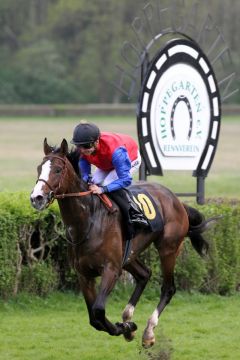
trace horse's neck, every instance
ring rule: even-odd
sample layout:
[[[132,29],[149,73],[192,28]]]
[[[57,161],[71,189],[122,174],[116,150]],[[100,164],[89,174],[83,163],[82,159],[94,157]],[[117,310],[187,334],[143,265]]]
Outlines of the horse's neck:
[[[71,180],[67,191],[68,193],[83,192],[87,191],[88,189],[86,185],[78,176],[75,172],[74,172],[71,177]]]
[[[88,217],[90,216],[91,200],[90,195],[85,195],[83,196],[79,196],[67,197],[61,200],[58,200],[60,211],[65,225],[70,226],[78,223],[82,228],[88,225]],[[71,177],[67,191],[68,194],[75,193],[84,193],[87,189],[84,183],[78,177],[75,172]]]

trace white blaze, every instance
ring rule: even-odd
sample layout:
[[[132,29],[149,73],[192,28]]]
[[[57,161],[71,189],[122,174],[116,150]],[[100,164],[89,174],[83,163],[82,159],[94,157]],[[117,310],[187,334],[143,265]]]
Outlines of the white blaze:
[[[50,160],[48,160],[42,165],[42,169],[41,173],[39,177],[39,179],[44,179],[42,180],[48,181],[51,168],[51,164]],[[43,194],[42,188],[44,184],[44,183],[40,181],[38,181],[35,186],[31,195],[31,198],[34,198],[40,195],[41,197]]]

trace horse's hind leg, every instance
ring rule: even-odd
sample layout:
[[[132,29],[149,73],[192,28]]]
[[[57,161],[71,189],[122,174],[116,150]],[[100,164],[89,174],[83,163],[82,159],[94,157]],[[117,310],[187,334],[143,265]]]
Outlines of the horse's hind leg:
[[[132,317],[134,312],[135,307],[147,283],[151,276],[151,270],[150,270],[143,264],[138,259],[133,262],[129,264],[128,264],[124,267],[128,272],[132,274],[132,275],[136,281],[136,286],[132,295],[130,299],[123,312],[122,317],[124,323],[126,323],[131,320]],[[131,341],[134,339],[135,333],[137,331],[130,331],[130,328],[129,331],[125,331],[123,335],[127,341]]]
[[[124,268],[133,276],[136,281],[136,286],[132,295],[122,314],[122,318],[124,322],[129,321],[131,320],[136,305],[141,295],[145,288],[145,287],[151,276],[151,270],[147,268],[144,264],[141,263],[139,259],[136,259],[135,261],[131,263],[126,265]]]
[[[163,278],[163,282],[161,290],[161,294],[160,301],[157,307],[148,321],[147,326],[144,331],[142,341],[144,347],[152,346],[155,342],[154,329],[158,323],[158,319],[160,315],[166,306],[170,301],[176,290],[174,283],[174,270],[176,259],[177,252],[176,252],[160,257],[161,261],[161,265]]]

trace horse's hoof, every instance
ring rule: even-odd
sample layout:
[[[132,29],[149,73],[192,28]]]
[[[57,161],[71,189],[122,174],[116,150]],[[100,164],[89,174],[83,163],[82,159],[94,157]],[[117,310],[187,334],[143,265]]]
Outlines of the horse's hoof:
[[[123,334],[123,335],[125,339],[127,342],[131,342],[135,337],[136,333],[136,331],[129,331],[124,333]]]
[[[135,330],[134,332],[132,332],[129,334],[123,334],[125,339],[127,342],[130,342],[135,338],[136,332]]]
[[[124,330],[123,335],[125,339],[125,340],[129,342],[133,340],[136,334],[137,326],[134,322],[127,322],[122,324],[124,324]]]
[[[116,323],[116,325],[121,327],[122,329],[122,333],[125,339],[125,340],[129,342],[133,340],[135,336],[137,328],[137,325],[133,322],[126,322],[122,323]]]
[[[151,347],[155,344],[155,337],[154,337],[150,339],[143,339],[142,342],[142,346],[146,349],[150,348]]]

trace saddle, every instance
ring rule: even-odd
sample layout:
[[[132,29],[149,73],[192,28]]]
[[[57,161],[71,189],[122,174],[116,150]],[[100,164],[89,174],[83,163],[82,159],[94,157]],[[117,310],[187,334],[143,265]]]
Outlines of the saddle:
[[[164,226],[164,222],[162,216],[160,212],[159,205],[157,205],[154,199],[148,191],[140,186],[136,185],[132,185],[129,189],[131,194],[134,201],[139,207],[144,214],[147,219],[150,226],[152,232],[158,232],[163,230]]]
[[[135,228],[135,232],[140,229],[141,230],[146,229],[150,232],[155,232],[163,230],[163,220],[159,209],[151,195],[144,189],[139,186],[134,185],[127,189],[121,189],[108,193],[108,197],[112,200],[116,202],[122,212],[123,217],[127,223],[129,228]]]

